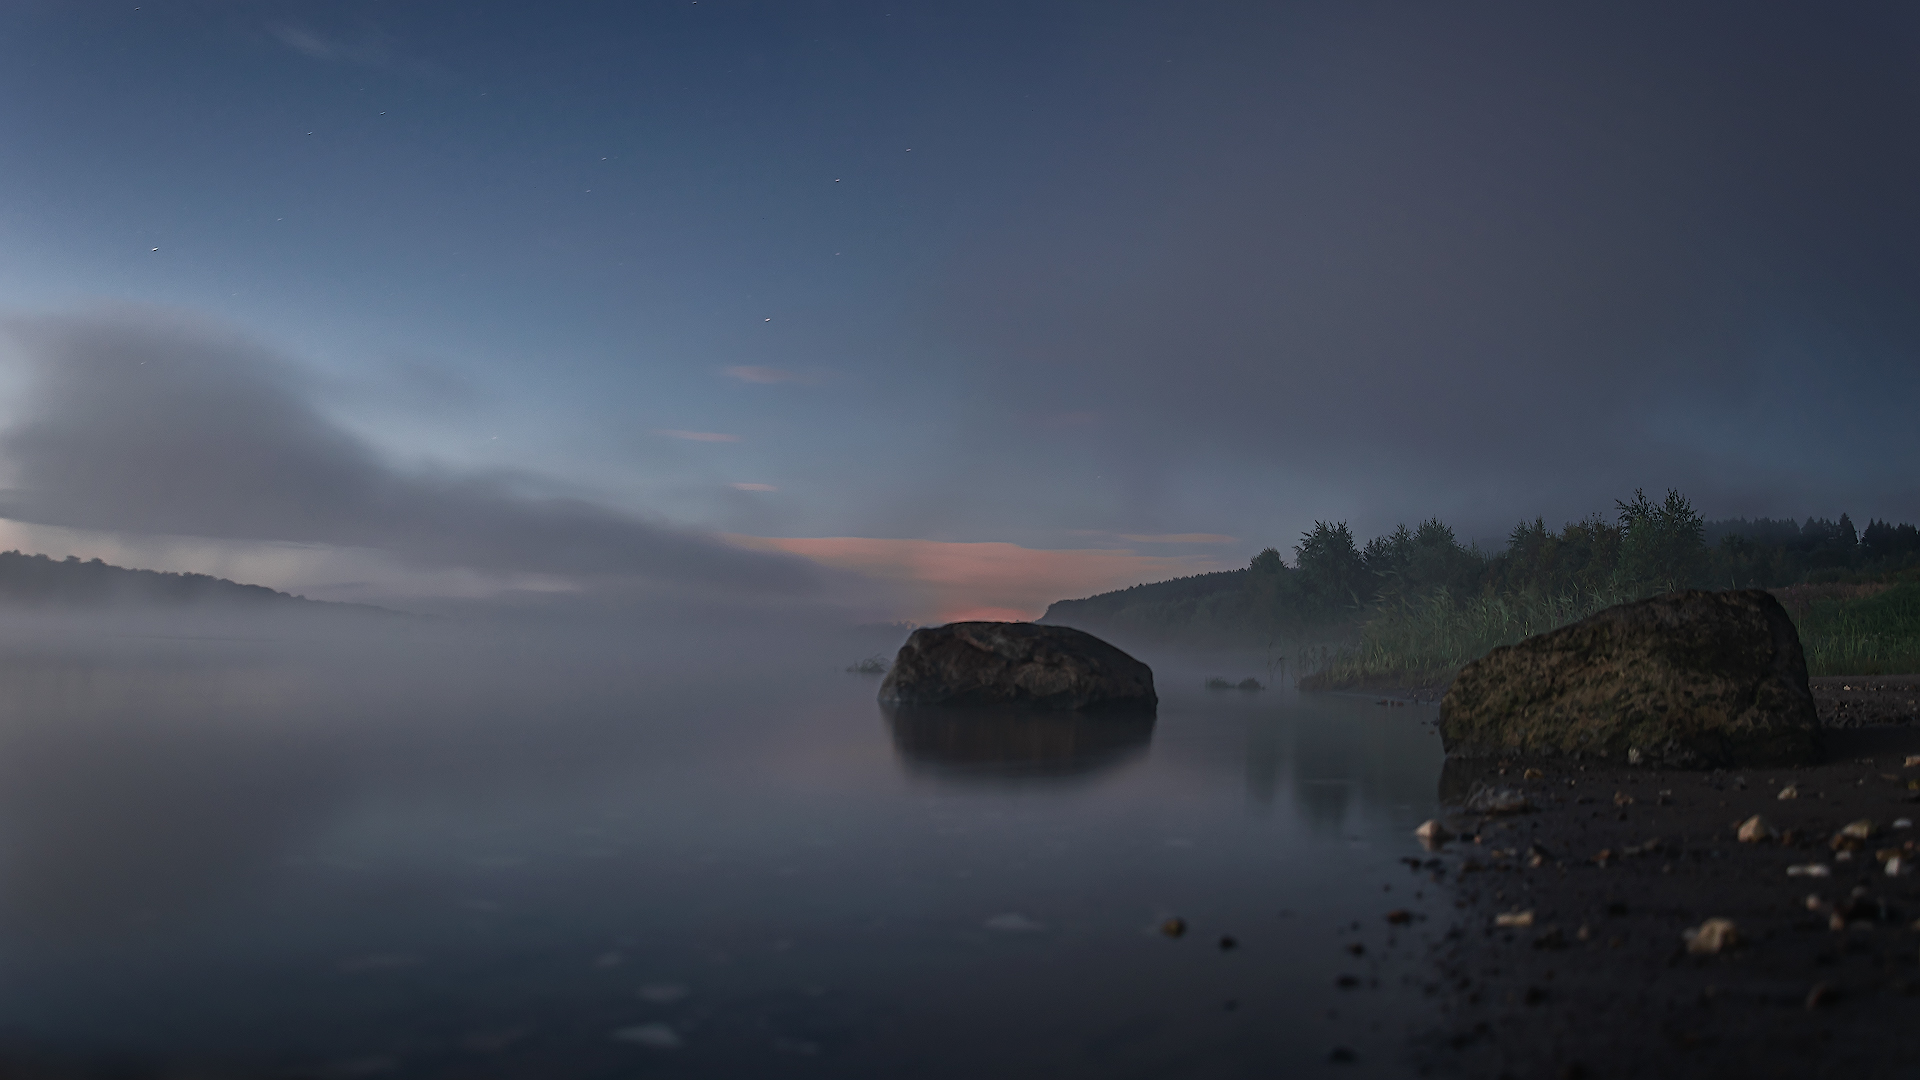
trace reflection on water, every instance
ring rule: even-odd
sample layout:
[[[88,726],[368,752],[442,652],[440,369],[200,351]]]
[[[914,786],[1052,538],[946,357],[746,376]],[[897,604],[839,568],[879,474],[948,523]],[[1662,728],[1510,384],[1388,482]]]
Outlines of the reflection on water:
[[[201,1067],[217,1075],[511,1076],[1255,1076],[1291,1062],[1319,1066],[1333,1043],[1364,1048],[1348,1075],[1397,1075],[1391,1039],[1425,1004],[1393,996],[1390,953],[1371,937],[1362,963],[1341,943],[1384,928],[1384,910],[1416,904],[1395,861],[1431,807],[1440,758],[1433,737],[1407,714],[1347,699],[1164,692],[1158,717],[913,712],[876,724],[872,685],[823,660],[665,660],[631,643],[408,638],[317,649],[197,644],[0,657],[0,1075],[23,1048],[81,1076],[105,1062],[133,1077]],[[1379,977],[1381,991],[1338,992],[1345,974]],[[1194,928],[1177,942],[1153,929],[1172,913]]]
[[[914,770],[953,779],[1009,779],[1081,776],[1101,772],[1146,754],[1156,719],[1151,712],[1101,713],[1054,712],[1001,708],[882,706],[900,760]]]

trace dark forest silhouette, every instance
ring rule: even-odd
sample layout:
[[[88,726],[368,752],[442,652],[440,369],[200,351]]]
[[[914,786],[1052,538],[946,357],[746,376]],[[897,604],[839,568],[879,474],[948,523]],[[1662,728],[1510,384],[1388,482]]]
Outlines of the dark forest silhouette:
[[[1262,645],[1291,652],[1302,666],[1347,673],[1354,679],[1442,675],[1495,646],[1581,618],[1608,606],[1679,588],[1766,588],[1788,600],[1816,667],[1863,672],[1913,665],[1920,649],[1913,597],[1920,594],[1920,529],[1876,520],[1860,531],[1845,513],[1837,520],[1703,519],[1677,490],[1656,503],[1637,490],[1631,500],[1617,501],[1613,518],[1596,514],[1552,531],[1540,517],[1514,526],[1502,551],[1461,544],[1451,528],[1435,518],[1358,544],[1346,522],[1319,522],[1301,537],[1290,566],[1273,547],[1263,551],[1244,569],[1178,579],[1052,604],[1042,620],[1128,637],[1201,645]],[[1320,648],[1319,660],[1307,662],[1310,646]]]

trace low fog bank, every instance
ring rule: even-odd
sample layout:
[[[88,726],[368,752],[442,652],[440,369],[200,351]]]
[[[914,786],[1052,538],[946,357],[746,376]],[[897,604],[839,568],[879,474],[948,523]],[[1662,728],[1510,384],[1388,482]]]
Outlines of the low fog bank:
[[[428,611],[400,611],[364,605],[303,603],[264,607],[228,603],[0,606],[0,663],[20,663],[35,658],[76,663],[115,662],[150,649],[197,651],[209,656],[273,656],[287,662],[326,666],[344,662],[405,669],[413,657],[431,657],[455,669],[471,664],[478,677],[497,654],[614,667],[626,673],[673,682],[688,680],[755,680],[790,673],[840,669],[881,651],[890,656],[909,631],[904,625],[856,622],[844,613],[814,605],[787,607],[705,601],[638,605],[620,597],[570,598],[522,603],[447,600],[426,606]]]
[[[878,727],[871,680],[845,671],[864,656],[898,647],[904,628],[834,624],[807,614],[729,613],[711,608],[645,617],[629,611],[595,617],[569,612],[432,617],[316,607],[268,612],[210,609],[0,610],[0,936],[46,942],[135,933],[146,913],[198,919],[223,897],[271,879],[285,859],[307,857],[370,799],[508,813],[514,806],[672,791],[716,755],[747,762],[776,754],[786,719],[839,701],[849,731]]]

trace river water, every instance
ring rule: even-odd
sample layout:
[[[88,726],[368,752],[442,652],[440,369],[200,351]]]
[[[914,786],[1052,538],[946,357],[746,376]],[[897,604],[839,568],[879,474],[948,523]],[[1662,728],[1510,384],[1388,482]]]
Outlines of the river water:
[[[1433,813],[1441,753],[1424,711],[1354,698],[1202,689],[1204,676],[1263,674],[1153,658],[1163,701],[1154,724],[1115,732],[984,716],[963,732],[892,722],[874,702],[877,682],[811,656],[708,665],[608,642],[408,635],[330,644],[138,634],[13,638],[0,677],[0,1059],[88,1073],[335,1076],[1100,1076],[1401,1075],[1406,1037],[1431,1023],[1416,924],[1396,929],[1383,916],[1397,907],[1440,918],[1441,896],[1399,861],[1415,853],[1409,830]],[[1159,928],[1177,915],[1189,929],[1176,939]]]

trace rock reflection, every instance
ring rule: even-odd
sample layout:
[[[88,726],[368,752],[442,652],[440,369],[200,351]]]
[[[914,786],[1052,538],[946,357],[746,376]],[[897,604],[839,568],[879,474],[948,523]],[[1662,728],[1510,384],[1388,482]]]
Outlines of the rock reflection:
[[[899,759],[911,771],[950,779],[990,781],[1012,779],[1089,777],[1145,755],[1155,723],[1152,713],[1053,713],[1028,710],[986,708],[883,706]]]

